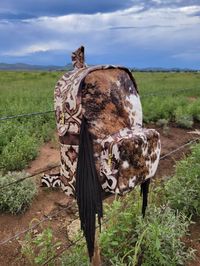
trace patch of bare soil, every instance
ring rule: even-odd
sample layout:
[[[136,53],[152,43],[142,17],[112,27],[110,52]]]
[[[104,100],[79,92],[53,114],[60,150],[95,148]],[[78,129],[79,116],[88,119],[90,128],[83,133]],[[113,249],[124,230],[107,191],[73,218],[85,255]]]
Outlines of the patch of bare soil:
[[[14,235],[27,229],[34,218],[40,220],[50,215],[53,215],[51,219],[42,223],[43,228],[50,226],[53,230],[56,239],[64,243],[69,242],[67,229],[76,216],[74,207],[67,209],[66,208],[70,200],[59,190],[53,190],[45,188],[39,188],[39,193],[28,210],[24,214],[18,215],[0,214],[0,266],[15,265],[15,266],[30,265],[21,255],[20,251],[21,247],[20,242],[23,238],[25,234],[21,234],[17,239],[11,239],[6,241]],[[163,129],[156,127],[156,129],[160,132],[162,148],[161,156],[165,155],[180,146],[197,137],[197,136],[187,133],[188,130],[172,127],[166,132]],[[29,165],[27,171],[31,174],[40,169],[48,167],[59,162],[59,149],[54,147],[56,146],[51,143],[46,143],[41,149],[38,158]],[[180,160],[183,156],[189,152],[189,148],[188,147],[175,153],[161,161],[156,176],[158,177],[171,175],[174,171],[175,161]],[[197,266],[200,259],[200,244],[198,239],[200,238],[200,220],[196,224],[191,226],[191,236],[186,240],[197,250],[197,260],[187,266]],[[36,234],[40,229],[40,225],[34,229]],[[156,125],[149,125],[150,128],[155,128]]]
[[[198,98],[199,97],[191,96],[186,98],[191,102],[193,102],[197,100]]]
[[[59,163],[59,159],[60,154],[59,149],[56,149],[55,146],[56,146],[54,143],[50,142],[51,143],[47,143],[42,146],[38,157],[33,161],[30,163],[28,169],[27,167],[27,172],[31,174],[32,174],[39,169],[47,168],[52,165]]]
[[[174,127],[170,127],[168,131],[166,133],[164,129],[158,128],[155,129],[160,133],[161,143],[161,157],[165,155],[179,147],[187,143],[192,140],[197,138],[198,137],[194,135],[196,134],[189,134],[190,130],[183,129]],[[158,169],[156,175],[157,177],[162,176],[168,176],[173,174],[175,169],[175,162],[182,159],[189,152],[189,148],[187,145],[186,147],[174,153],[170,156],[166,157],[165,159],[160,161]],[[153,129],[156,126],[152,126]]]

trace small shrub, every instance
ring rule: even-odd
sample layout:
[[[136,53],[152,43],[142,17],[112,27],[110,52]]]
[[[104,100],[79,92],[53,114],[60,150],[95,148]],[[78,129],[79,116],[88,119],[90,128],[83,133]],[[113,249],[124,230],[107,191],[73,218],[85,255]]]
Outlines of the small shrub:
[[[193,116],[193,118],[199,122],[200,122],[200,99],[196,99],[194,102],[190,103],[187,109],[188,109],[188,113]]]
[[[53,135],[55,131],[55,129],[51,127],[50,127],[48,123],[44,123],[41,127],[41,129],[40,133],[43,138],[44,141],[47,142],[51,140],[52,138],[53,140]]]
[[[85,240],[83,237],[79,242],[74,245],[76,246],[74,246],[64,253],[61,259],[61,265],[64,266],[70,265],[83,266],[88,266],[90,265],[88,257],[88,253],[86,247]],[[81,237],[81,233],[80,233],[75,237],[75,241]]]
[[[125,199],[116,200],[110,205],[106,205],[105,215],[105,219],[108,220],[103,226],[99,239],[99,243],[103,265],[110,266],[110,265],[125,266],[134,266],[138,265],[153,266],[184,265],[185,260],[186,261],[193,256],[193,249],[186,249],[184,243],[180,240],[187,232],[190,221],[184,214],[179,214],[169,207],[159,207],[153,206],[148,209],[145,219],[141,218],[141,204],[138,198],[138,192],[134,194],[132,193],[126,196]],[[89,265],[84,240],[67,252],[62,259],[63,265]]]
[[[144,236],[139,247],[141,248],[141,255],[137,257],[141,259],[143,266],[154,266],[169,265],[173,266],[180,265],[185,265],[185,262],[189,259],[191,259],[194,251],[191,249],[186,250],[185,244],[181,240],[182,237],[186,235],[190,222],[186,216],[182,214],[175,211],[168,207],[154,207],[150,208],[147,215],[146,219],[141,221],[140,225],[139,222],[136,228],[136,232],[139,231],[141,236],[144,231]],[[136,244],[137,247],[138,240]]]
[[[191,116],[184,116],[182,117],[176,118],[176,122],[178,126],[184,128],[188,128],[188,129],[192,128],[193,124],[193,120]]]
[[[159,119],[156,123],[157,126],[164,127],[168,125],[169,121],[166,119]]]
[[[2,153],[0,157],[1,161],[0,166],[6,170],[11,170],[9,171],[17,170],[21,170],[25,168],[30,160],[32,160],[37,156],[38,148],[36,141],[36,137],[27,135],[20,134],[16,134],[10,142],[3,148]]]
[[[55,256],[56,254],[56,248],[61,244],[60,242],[56,242],[54,241],[53,232],[51,228],[47,228],[42,231],[42,232],[35,235],[32,231],[28,232],[26,235],[24,240],[20,242],[22,247],[21,250],[22,255],[29,261],[30,265],[42,265],[49,259]],[[54,266],[55,264],[55,260],[53,260],[46,265],[50,266]]]
[[[176,110],[175,113],[175,120],[178,126],[185,128],[192,128],[193,124],[193,119],[192,115],[188,114],[187,109],[186,111],[186,107],[179,106]]]
[[[176,172],[174,176],[168,180],[165,184],[165,191],[166,197],[171,207],[178,210],[183,212],[187,215],[200,215],[200,144],[193,147],[191,155],[177,163]]]
[[[0,190],[0,211],[3,212],[8,212],[12,214],[16,214],[24,212],[30,205],[34,196],[36,195],[37,191],[36,185],[35,184],[32,180],[28,179],[10,186],[8,186]],[[26,177],[26,176],[25,172],[12,172],[14,173],[9,172],[4,176],[0,176],[0,186],[2,187],[7,185],[8,183],[16,181],[22,178]]]
[[[142,219],[140,212],[140,206],[136,203],[129,204],[123,213],[120,210],[122,206],[117,206],[115,202],[110,209],[109,207],[109,215],[112,217],[108,224],[108,227],[103,229],[100,239],[102,254],[104,258],[105,265],[138,265],[138,261],[142,261],[142,265],[154,266],[167,265],[182,265],[187,259],[191,258],[192,252],[191,250],[186,251],[184,244],[181,239],[186,233],[189,225],[189,221],[186,216],[178,213],[168,207],[158,207],[152,206],[148,211],[145,219]],[[125,201],[130,203],[130,197],[128,196]],[[117,203],[121,205],[125,203]]]

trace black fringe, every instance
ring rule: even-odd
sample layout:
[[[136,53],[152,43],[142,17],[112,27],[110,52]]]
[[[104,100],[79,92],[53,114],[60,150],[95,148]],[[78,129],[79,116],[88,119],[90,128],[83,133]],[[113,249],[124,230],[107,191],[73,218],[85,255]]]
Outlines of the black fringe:
[[[96,169],[93,153],[93,145],[91,136],[88,130],[88,126],[85,117],[83,116],[81,125],[80,134],[79,150],[77,167],[76,178],[76,194],[79,211],[79,215],[81,223],[81,228],[83,232],[86,239],[89,256],[91,262],[94,252],[95,235],[96,219],[96,213],[98,217],[99,226],[101,226],[101,219],[103,215],[102,200],[101,194],[102,190],[101,186],[98,179],[98,175]]]
[[[149,190],[150,178],[146,180],[141,184],[141,195],[143,196],[142,211],[143,219],[145,216],[145,214],[146,208],[148,204],[148,194]]]

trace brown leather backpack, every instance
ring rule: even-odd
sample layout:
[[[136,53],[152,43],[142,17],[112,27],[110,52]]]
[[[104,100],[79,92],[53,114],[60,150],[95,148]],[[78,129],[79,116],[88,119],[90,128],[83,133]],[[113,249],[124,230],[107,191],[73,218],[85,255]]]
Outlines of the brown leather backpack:
[[[67,196],[76,196],[79,209],[81,224],[87,243],[90,259],[93,255],[94,249],[95,226],[96,214],[98,214],[99,222],[103,214],[102,209],[102,199],[105,195],[112,194],[116,194],[123,195],[131,190],[137,185],[141,185],[143,196],[143,207],[142,212],[144,216],[147,201],[147,197],[149,181],[155,174],[159,161],[161,145],[160,144],[159,133],[153,129],[146,129],[142,127],[142,109],[140,99],[136,82],[131,72],[126,68],[120,66],[106,65],[87,67],[84,62],[84,49],[82,46],[72,54],[72,58],[74,70],[64,74],[55,87],[55,109],[57,128],[60,142],[61,158],[61,166],[59,175],[44,175],[42,179],[42,183],[47,186],[61,186]]]

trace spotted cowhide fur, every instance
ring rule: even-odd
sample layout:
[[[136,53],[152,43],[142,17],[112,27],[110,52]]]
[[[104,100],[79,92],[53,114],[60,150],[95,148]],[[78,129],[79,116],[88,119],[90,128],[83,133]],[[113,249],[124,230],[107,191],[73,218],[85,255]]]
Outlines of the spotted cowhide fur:
[[[84,115],[88,122],[90,132],[93,137],[95,162],[100,182],[103,190],[107,192],[116,193],[121,195],[131,190],[137,185],[154,176],[156,170],[158,165],[161,148],[159,134],[155,129],[144,129],[142,126],[142,109],[137,87],[135,80],[130,71],[124,67],[108,65],[87,67],[84,62],[84,50],[81,46],[72,56],[74,70],[63,75],[55,87],[55,110],[58,136],[59,134],[61,157],[61,166],[59,175],[44,175],[42,178],[42,183],[47,186],[61,186],[65,193],[70,196],[75,196],[76,171],[79,145],[79,135],[82,116]]]

